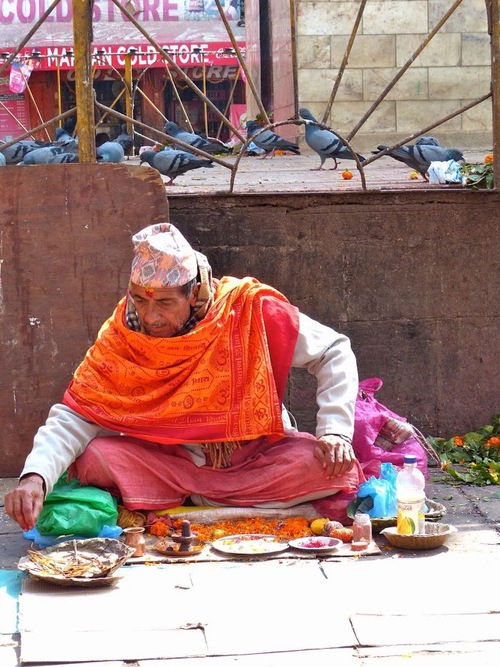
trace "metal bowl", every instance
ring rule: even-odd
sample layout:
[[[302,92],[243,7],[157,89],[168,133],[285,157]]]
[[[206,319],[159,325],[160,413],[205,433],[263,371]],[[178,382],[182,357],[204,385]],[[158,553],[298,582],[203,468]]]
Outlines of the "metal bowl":
[[[32,576],[39,579],[63,585],[105,585],[111,583],[111,575],[133,555],[135,548],[130,547],[120,540],[108,538],[89,538],[68,540],[46,548],[37,550],[33,549],[28,551],[28,555],[21,558],[18,564],[18,569],[28,572]],[[107,578],[107,582],[98,581]]]

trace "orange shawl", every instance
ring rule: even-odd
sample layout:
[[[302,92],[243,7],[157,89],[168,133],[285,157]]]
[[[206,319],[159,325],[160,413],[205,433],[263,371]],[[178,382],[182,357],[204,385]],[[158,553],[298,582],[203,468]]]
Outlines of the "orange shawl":
[[[273,439],[282,437],[281,403],[298,333],[298,313],[282,294],[252,278],[239,279],[226,277],[216,282],[215,300],[206,317],[190,332],[174,338],[156,338],[128,329],[124,319],[126,299],[122,299],[110,319],[103,325],[95,342],[78,368],[64,396],[64,402],[84,417],[102,426],[157,443],[172,444],[191,442],[232,442],[253,439],[265,435]]]

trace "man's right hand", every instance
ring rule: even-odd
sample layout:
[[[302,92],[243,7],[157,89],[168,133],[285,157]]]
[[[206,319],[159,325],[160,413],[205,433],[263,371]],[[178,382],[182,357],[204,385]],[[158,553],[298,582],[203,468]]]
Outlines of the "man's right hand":
[[[5,513],[18,523],[23,531],[31,530],[35,525],[42,508],[45,496],[44,491],[44,480],[40,475],[33,473],[23,476],[17,487],[5,496]]]

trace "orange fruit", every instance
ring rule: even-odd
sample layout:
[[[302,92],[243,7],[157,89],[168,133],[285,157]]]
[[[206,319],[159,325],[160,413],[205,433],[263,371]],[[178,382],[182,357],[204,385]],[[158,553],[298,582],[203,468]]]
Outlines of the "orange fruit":
[[[323,531],[324,525],[330,520],[327,518],[318,518],[312,520],[309,525],[310,530],[313,534],[318,536],[323,535]]]

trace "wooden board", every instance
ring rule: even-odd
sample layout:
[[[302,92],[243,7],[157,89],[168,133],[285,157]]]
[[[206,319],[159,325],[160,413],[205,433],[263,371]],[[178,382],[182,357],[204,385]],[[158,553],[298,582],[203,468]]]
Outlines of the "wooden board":
[[[147,225],[169,220],[169,209],[165,189],[159,173],[152,169],[122,164],[69,164],[63,165],[11,166],[0,169],[0,334],[3,350],[0,360],[0,422],[2,426],[2,456],[0,462],[0,476],[17,476],[32,445],[32,438],[53,403],[60,400],[73,371],[94,339],[102,323],[111,313],[127,286],[132,255],[131,235]]]

